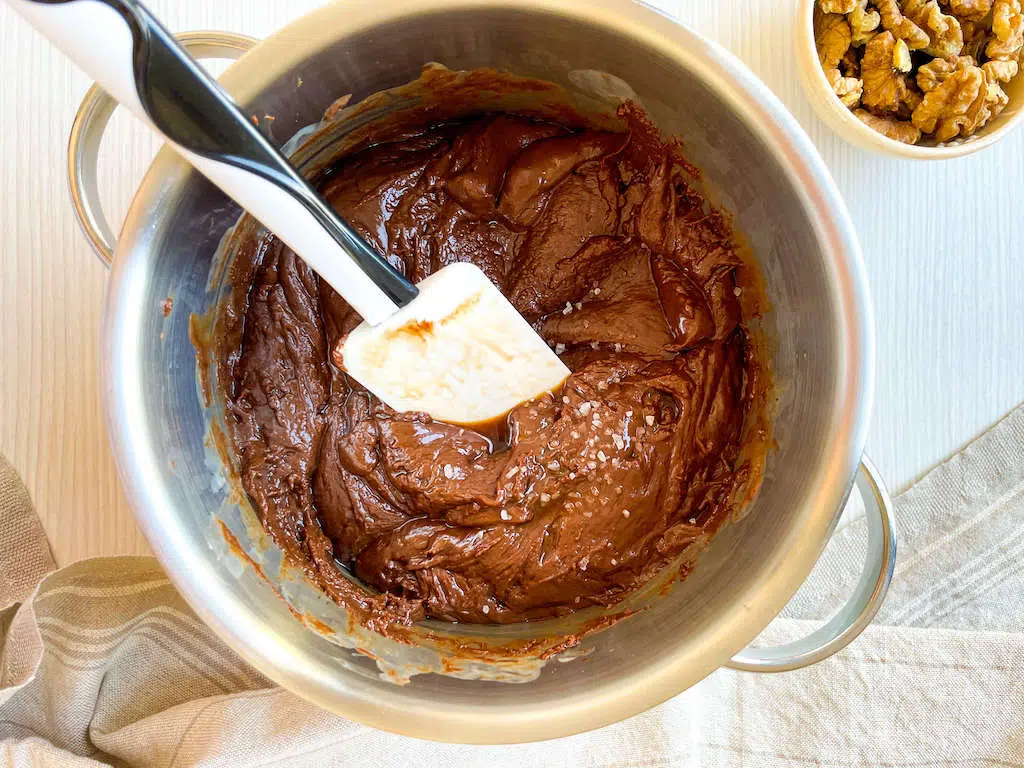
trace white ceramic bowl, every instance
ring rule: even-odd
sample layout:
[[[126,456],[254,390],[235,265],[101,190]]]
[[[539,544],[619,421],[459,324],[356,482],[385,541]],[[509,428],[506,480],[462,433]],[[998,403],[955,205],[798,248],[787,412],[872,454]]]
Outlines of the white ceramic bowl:
[[[795,37],[797,60],[802,82],[811,101],[818,113],[840,137],[857,146],[894,157],[919,160],[946,159],[968,155],[995,144],[1024,120],[1024,71],[1003,87],[1009,98],[1009,104],[1003,112],[974,135],[965,139],[958,139],[940,146],[922,146],[905,144],[887,137],[864,124],[835,96],[819,62],[814,38],[813,13],[816,0],[801,0]]]

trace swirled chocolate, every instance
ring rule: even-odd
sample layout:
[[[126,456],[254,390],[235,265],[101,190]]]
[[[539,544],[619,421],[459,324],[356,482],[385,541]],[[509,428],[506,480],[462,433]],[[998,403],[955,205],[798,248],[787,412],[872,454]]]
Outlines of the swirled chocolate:
[[[615,604],[684,552],[698,552],[735,507],[738,489],[750,480],[750,466],[741,459],[745,420],[752,407],[753,346],[741,319],[739,263],[727,219],[704,201],[677,143],[664,140],[633,109],[625,133],[584,130],[510,114],[489,114],[443,123],[356,152],[338,161],[320,183],[325,198],[413,282],[454,261],[479,264],[573,371],[563,389],[519,406],[500,424],[465,429],[389,409],[334,365],[331,351],[360,318],[272,235],[245,243],[239,257],[249,265],[252,284],[234,313],[241,329],[229,358],[225,385],[230,436],[245,489],[271,536],[337,600],[354,604],[386,623],[429,616],[458,622],[505,623],[562,615],[584,606]],[[363,590],[347,573],[380,592]]]

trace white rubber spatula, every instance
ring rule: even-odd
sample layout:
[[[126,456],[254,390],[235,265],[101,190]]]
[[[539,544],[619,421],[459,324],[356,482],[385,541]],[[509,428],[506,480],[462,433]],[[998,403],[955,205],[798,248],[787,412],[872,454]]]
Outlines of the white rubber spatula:
[[[464,263],[449,265],[414,287],[348,225],[340,219],[209,75],[204,72],[145,7],[134,0],[7,0],[9,4],[92,77],[119,102],[164,137],[179,154],[286,243],[365,319],[343,343],[342,358],[346,371],[395,410],[426,412],[436,419],[459,424],[473,424],[498,418],[514,407],[560,385],[570,372],[478,268]]]

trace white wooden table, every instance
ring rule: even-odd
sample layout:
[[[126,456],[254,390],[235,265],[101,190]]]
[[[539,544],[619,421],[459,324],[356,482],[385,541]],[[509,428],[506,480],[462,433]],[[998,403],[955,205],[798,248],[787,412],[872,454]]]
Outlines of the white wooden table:
[[[771,0],[654,0],[699,31],[725,45],[747,63],[790,108],[813,138],[846,198],[863,244],[874,299],[878,344],[878,381],[868,450],[894,490],[903,487],[1024,400],[1024,230],[1024,129],[977,156],[934,164],[915,164],[873,156],[840,142],[815,115],[800,86],[791,52],[796,3]],[[89,556],[148,551],[119,486],[104,431],[97,364],[98,329],[106,275],[75,224],[66,188],[64,149],[73,114],[89,82],[0,2],[0,321],[0,447],[26,479],[60,564]],[[149,5],[173,30],[224,29],[262,36],[320,2],[305,0],[150,0]],[[100,180],[111,218],[122,215],[157,143],[119,114],[104,146]]]

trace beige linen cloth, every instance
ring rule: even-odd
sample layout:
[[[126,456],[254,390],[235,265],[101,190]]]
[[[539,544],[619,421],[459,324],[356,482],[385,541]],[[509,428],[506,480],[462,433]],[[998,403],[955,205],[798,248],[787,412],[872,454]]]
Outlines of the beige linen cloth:
[[[1024,766],[1024,405],[959,454],[931,472],[897,500],[899,559],[890,595],[875,624],[838,656],[805,670],[770,676],[721,670],[682,695],[631,720],[587,734],[533,745],[478,747],[444,745],[395,736],[333,716],[276,687],[233,655],[190,611],[152,558],[94,558],[56,571],[27,494],[11,468],[0,459],[0,605],[8,606],[0,613],[0,765],[84,768],[107,764],[144,767],[201,766],[522,766],[745,766],[907,767],[946,766]],[[839,605],[856,576],[865,538],[863,512],[847,514],[811,580],[762,637],[762,642],[779,642],[802,634]]]

